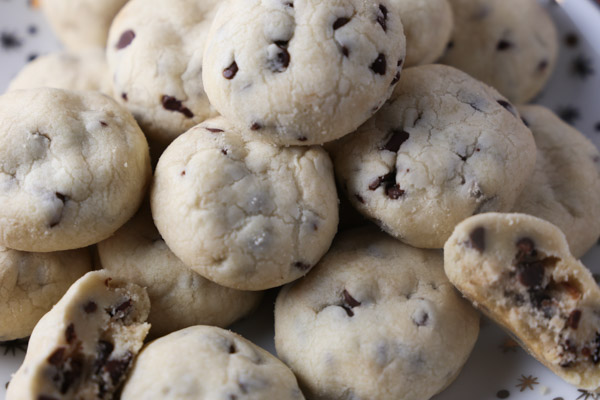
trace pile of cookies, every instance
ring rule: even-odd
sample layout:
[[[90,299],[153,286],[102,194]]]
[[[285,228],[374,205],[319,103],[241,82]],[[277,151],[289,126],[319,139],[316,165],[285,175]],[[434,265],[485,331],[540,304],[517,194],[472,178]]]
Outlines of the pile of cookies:
[[[225,0],[77,0],[41,0],[41,7],[68,50],[38,58],[23,69],[0,100],[0,253],[0,341],[32,336],[25,361],[10,383],[7,399],[304,399],[428,399],[445,388],[458,376],[478,337],[480,309],[517,336],[527,350],[565,380],[591,391],[600,388],[600,290],[587,269],[578,260],[600,237],[600,153],[584,136],[542,106],[525,105],[543,88],[554,67],[558,49],[554,24],[536,0]],[[275,343],[279,359],[224,328],[255,309],[264,290],[282,286],[275,305]]]

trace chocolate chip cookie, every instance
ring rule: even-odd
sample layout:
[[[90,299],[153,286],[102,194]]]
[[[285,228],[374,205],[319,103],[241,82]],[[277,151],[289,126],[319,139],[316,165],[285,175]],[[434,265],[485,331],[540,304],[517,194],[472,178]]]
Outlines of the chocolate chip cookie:
[[[254,0],[235,0],[224,3],[215,17],[206,45],[202,75],[207,95],[215,108],[242,130],[249,130],[264,139],[280,145],[304,145],[319,144],[333,140],[351,132],[378,110],[390,95],[399,78],[405,55],[405,41],[399,14],[392,11],[390,0],[373,1],[353,0],[277,0],[265,2]]]
[[[306,396],[312,399],[386,399],[425,400],[440,392],[456,378],[474,346],[479,330],[478,312],[459,296],[445,276],[441,251],[417,249],[406,245],[374,228],[343,232],[339,235],[331,249],[310,275],[283,288],[277,298],[275,310],[275,343],[278,355],[295,373]]]
[[[560,377],[577,387],[593,391],[600,387],[600,314],[600,289],[589,271],[571,255],[563,233],[551,223],[535,217],[523,214],[510,214],[488,213],[469,218],[458,225],[444,248],[444,266],[449,279],[464,295],[483,311],[516,336],[522,343],[526,350]]]

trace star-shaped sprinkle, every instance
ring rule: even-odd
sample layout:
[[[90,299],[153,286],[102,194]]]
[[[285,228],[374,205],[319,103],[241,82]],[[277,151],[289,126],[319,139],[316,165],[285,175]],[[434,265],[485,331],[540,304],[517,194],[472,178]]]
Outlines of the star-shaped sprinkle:
[[[16,351],[19,350],[25,353],[27,349],[28,339],[17,339],[15,340],[3,342],[0,342],[0,347],[4,347],[4,353],[2,354],[7,355],[10,351],[14,357],[15,355],[16,357]]]
[[[584,400],[590,400],[588,399],[597,400],[598,398],[598,394],[581,389],[577,389],[580,394],[578,398],[577,396],[577,400],[581,399]]]
[[[582,79],[587,79],[591,75],[595,73],[591,59],[588,58],[582,55],[578,55],[578,56],[574,58],[571,64],[571,70],[572,74]]]
[[[522,392],[526,390],[527,389],[534,390],[533,386],[539,384],[538,379],[538,378],[531,375],[527,376],[523,375],[520,376],[522,377],[518,379],[519,384],[515,385],[516,387],[520,388],[520,392]]]
[[[569,124],[573,124],[576,120],[580,118],[580,114],[578,110],[575,108],[571,106],[566,106],[559,108],[556,112],[556,114],[565,122]]]

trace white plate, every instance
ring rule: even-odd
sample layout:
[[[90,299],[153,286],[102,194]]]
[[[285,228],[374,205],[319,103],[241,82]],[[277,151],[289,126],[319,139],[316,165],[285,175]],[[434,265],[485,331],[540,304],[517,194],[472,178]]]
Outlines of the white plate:
[[[547,0],[546,6],[552,14],[559,28],[561,47],[557,68],[551,82],[536,101],[549,107],[588,136],[600,148],[600,7],[591,0]],[[581,400],[600,399],[600,395],[587,393],[563,382],[521,349],[501,330],[493,323],[484,319],[479,339],[471,357],[458,379],[434,400],[487,400],[507,398],[513,400]],[[30,8],[25,0],[0,0],[0,92],[4,91],[9,81],[28,60],[35,56],[59,49],[60,45],[54,37],[39,11]],[[272,290],[267,293],[260,309],[252,316],[234,325],[233,329],[273,353],[273,320],[272,311],[276,290]],[[25,340],[14,343],[0,343],[0,397],[5,398],[5,384],[24,358]],[[600,274],[600,246],[596,246],[582,260],[593,272]]]

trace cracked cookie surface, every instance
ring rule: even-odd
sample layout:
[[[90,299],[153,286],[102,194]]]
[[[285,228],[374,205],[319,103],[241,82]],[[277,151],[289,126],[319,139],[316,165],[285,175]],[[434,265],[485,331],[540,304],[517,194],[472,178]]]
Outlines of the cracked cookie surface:
[[[108,239],[97,245],[102,267],[110,272],[114,277],[123,279],[146,288],[152,305],[148,321],[152,326],[149,336],[160,337],[174,331],[194,325],[213,325],[226,327],[256,307],[262,296],[260,292],[241,291],[220,286],[206,279],[186,266],[171,252],[153,224],[152,217],[148,206],[144,205],[140,211],[123,227]]]
[[[35,253],[23,252],[0,247],[0,305],[0,341],[7,341],[30,336],[34,327],[41,317],[51,309],[54,304],[60,300],[72,283],[91,270],[91,258],[88,249],[48,253]]]
[[[455,25],[446,53],[440,62],[451,65],[492,86],[514,103],[520,104],[528,102],[542,89],[552,73],[557,58],[558,48],[557,32],[552,20],[544,8],[535,0],[449,0],[453,10]]]
[[[374,117],[353,133],[329,145],[339,182],[354,207],[377,223],[388,233],[413,246],[427,248],[441,248],[457,223],[473,214],[490,211],[510,211],[534,168],[536,150],[532,134],[521,120],[515,108],[496,91],[452,67],[437,65],[408,68],[389,101]]]
[[[57,89],[42,88],[38,89],[13,91],[0,96],[0,121],[2,128],[0,135],[0,202],[4,205],[0,211],[0,245],[24,251],[46,252],[78,248],[93,244],[111,235],[135,213],[144,195],[151,174],[148,147],[145,138],[132,116],[109,97],[96,92],[74,92]]]
[[[210,326],[194,326],[171,334],[150,343],[142,350],[125,385],[121,399],[173,400],[178,399],[238,399],[259,400],[266,399],[299,400],[304,399],[293,374],[283,363],[269,353],[233,332]]]
[[[597,148],[581,133],[564,122],[550,110],[541,106],[528,105],[518,107],[521,115],[530,128],[535,138],[537,148],[536,167],[524,190],[516,201],[513,211],[532,215],[547,220],[561,229],[565,235],[571,252],[576,258],[580,257],[595,244],[600,234],[600,159],[600,155]]]
[[[441,251],[417,249],[406,245],[374,228],[345,231],[339,235],[328,253],[308,276],[283,288],[277,299],[275,309],[275,343],[278,355],[294,371],[305,394],[312,399],[379,400],[386,399],[425,400],[441,391],[455,379],[472,350],[479,332],[479,317],[477,311],[461,298],[444,275]]]
[[[575,386],[589,390],[597,390],[600,385],[600,289],[588,269],[571,255],[563,233],[555,226],[544,220],[524,214],[487,213],[469,218],[458,225],[444,247],[444,267],[449,280],[470,300],[479,308],[517,337],[528,352],[559,376]]]
[[[151,305],[144,288],[113,278],[105,271],[94,271],[88,273],[73,284],[55,307],[42,318],[33,330],[24,361],[8,386],[7,400],[69,400],[73,399],[112,400],[124,381],[135,356],[138,352],[150,327],[145,321]]]
[[[151,196],[152,213],[156,226],[170,249],[187,265],[210,280],[225,286],[245,290],[260,290],[281,285],[305,275],[327,250],[337,230],[338,218],[338,203],[331,161],[325,151],[318,147],[277,147],[265,142],[246,140],[223,116],[205,122],[177,138],[164,152],[157,165]]]
[[[325,2],[318,0],[234,0],[225,4],[216,15],[206,45],[202,75],[207,94],[215,108],[240,129],[252,132],[264,139],[282,145],[302,145],[319,144],[336,139],[352,131],[376,112],[390,95],[399,77],[405,54],[405,41],[399,15],[391,10],[390,1],[334,0]]]
[[[119,13],[111,27],[107,48],[108,63],[113,80],[115,97],[130,110],[149,139],[153,154],[158,155],[176,137],[206,119],[217,115],[209,103],[205,93],[201,77],[203,66],[203,50],[217,0],[131,0]]]

